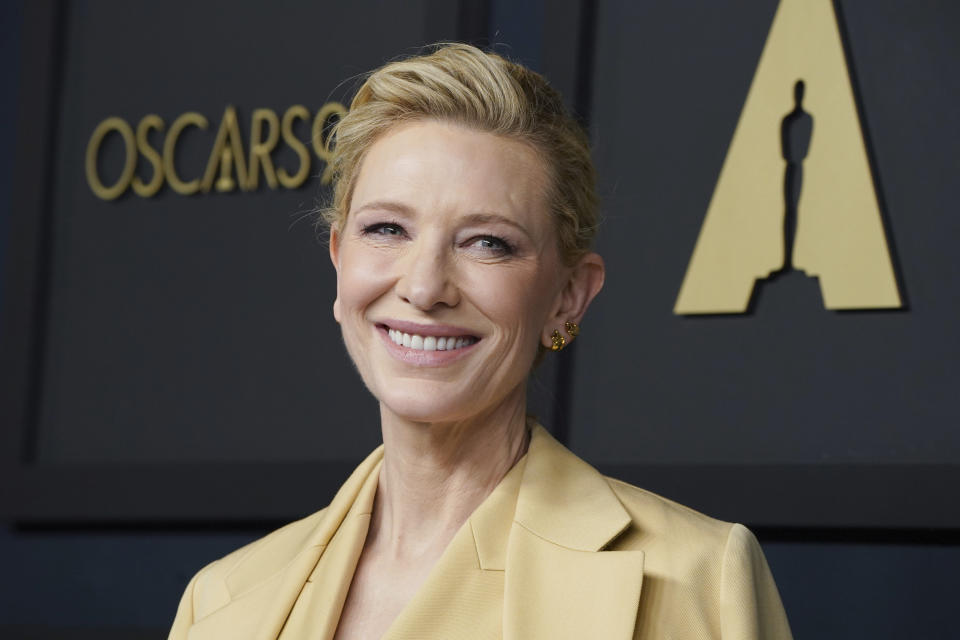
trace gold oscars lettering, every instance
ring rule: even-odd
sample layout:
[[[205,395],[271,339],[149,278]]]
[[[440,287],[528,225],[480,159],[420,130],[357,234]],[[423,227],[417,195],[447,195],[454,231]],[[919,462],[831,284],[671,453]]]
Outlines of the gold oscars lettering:
[[[834,8],[830,0],[782,0],[779,5],[704,220],[675,305],[676,314],[742,313],[747,310],[756,281],[794,268],[818,279],[824,305],[828,309],[872,309],[901,307],[900,300]],[[790,119],[813,117],[809,138],[795,158],[788,158],[784,131]],[[789,172],[800,181],[799,195],[793,205],[785,201],[785,176]]]
[[[311,156],[306,144],[296,136],[294,129],[298,122],[310,123],[311,145],[315,156],[325,165],[321,178],[322,185],[330,183],[332,170],[324,137],[329,124],[346,113],[346,108],[338,102],[327,102],[314,115],[303,105],[290,106],[280,118],[272,109],[263,108],[252,110],[248,145],[243,144],[236,107],[227,106],[220,121],[203,174],[192,176],[183,176],[175,164],[177,144],[185,130],[192,128],[207,131],[211,122],[203,115],[196,112],[183,113],[167,127],[159,115],[149,114],[142,118],[135,128],[119,117],[108,117],[95,128],[87,145],[85,163],[87,181],[94,194],[105,200],[114,200],[131,188],[140,197],[153,197],[166,182],[175,193],[185,195],[234,190],[253,191],[259,188],[261,173],[268,188],[294,189],[300,187],[311,172]],[[98,160],[104,140],[110,133],[118,133],[125,148],[125,159],[120,175],[113,184],[105,184],[98,172]],[[298,160],[296,170],[289,171],[283,166],[274,166],[272,154],[282,143],[293,151]],[[142,161],[149,165],[149,179],[145,181],[136,174],[137,163]],[[162,134],[162,148],[151,146],[149,135],[153,130]]]

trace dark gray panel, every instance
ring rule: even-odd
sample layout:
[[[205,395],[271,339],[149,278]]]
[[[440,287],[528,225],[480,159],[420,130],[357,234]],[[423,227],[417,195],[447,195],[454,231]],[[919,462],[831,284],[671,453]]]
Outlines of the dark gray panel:
[[[168,628],[173,619],[180,596],[191,577],[205,565],[263,535],[268,530],[235,532],[213,531],[125,531],[121,530],[23,531],[2,527],[0,531],[0,552],[5,574],[0,593],[0,625],[42,625],[54,628],[98,627],[156,630]],[[65,633],[61,636],[41,636],[36,637],[73,637]],[[4,639],[22,636],[3,635]]]
[[[960,463],[960,406],[956,401],[960,347],[954,328],[960,307],[960,274],[954,252],[960,235],[954,186],[960,130],[954,106],[960,98],[960,79],[950,71],[960,60],[960,47],[951,26],[957,24],[958,8],[940,3],[840,3],[891,236],[910,307],[903,312],[835,313],[823,310],[816,282],[795,274],[763,288],[750,316],[680,318],[672,314],[673,305],[776,6],[776,1],[740,3],[642,3],[610,1],[599,4],[592,129],[606,218],[599,245],[609,267],[606,287],[586,318],[577,356],[571,446],[597,463]]]
[[[956,568],[960,562],[960,546],[925,546],[902,543],[893,544],[765,542],[763,548],[775,577],[795,638],[816,640],[923,638],[927,640],[947,640],[955,637],[952,594]]]
[[[307,213],[327,196],[314,178],[297,191],[272,190],[184,197],[167,188],[149,201],[132,194],[110,203],[97,199],[87,186],[83,169],[84,150],[95,125],[107,116],[118,115],[135,126],[143,115],[157,113],[169,124],[181,113],[195,110],[210,118],[211,130],[185,134],[180,171],[187,176],[201,174],[225,106],[237,105],[242,133],[248,140],[252,109],[267,106],[280,113],[293,104],[306,104],[313,114],[327,99],[345,99],[357,74],[425,43],[425,3],[369,3],[166,3],[149,5],[114,2],[69,3],[65,21],[66,53],[53,184],[53,264],[43,398],[37,457],[42,462],[125,462],[323,459],[360,458],[380,441],[376,406],[352,371],[331,313],[336,283],[324,243],[317,240]],[[281,153],[276,162],[297,166]]]
[[[22,17],[22,8],[20,3],[0,3],[0,60],[5,61],[0,68],[0,86],[11,89],[0,94],[0,154],[0,257],[7,243],[8,217],[13,169],[15,158],[14,153],[15,125],[17,113],[16,93],[15,89],[18,83],[20,68],[20,28]],[[0,313],[3,311],[3,273],[0,271]],[[0,259],[0,270],[4,267]]]

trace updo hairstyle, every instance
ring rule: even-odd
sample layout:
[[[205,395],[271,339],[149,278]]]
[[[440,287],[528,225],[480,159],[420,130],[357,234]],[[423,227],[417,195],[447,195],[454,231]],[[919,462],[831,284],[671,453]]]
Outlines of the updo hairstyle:
[[[591,249],[597,226],[597,200],[595,192],[595,177],[588,140],[582,128],[569,114],[559,93],[549,85],[544,77],[520,65],[467,44],[452,43],[435,45],[429,53],[392,62],[370,73],[352,101],[349,112],[335,124],[327,140],[332,159],[334,189],[332,206],[323,211],[323,218],[332,229],[339,231],[345,224],[359,171],[366,154],[374,142],[395,126],[416,120],[434,120],[456,124],[529,144],[544,161],[550,180],[547,195],[558,233],[560,254],[565,264],[572,265]]]

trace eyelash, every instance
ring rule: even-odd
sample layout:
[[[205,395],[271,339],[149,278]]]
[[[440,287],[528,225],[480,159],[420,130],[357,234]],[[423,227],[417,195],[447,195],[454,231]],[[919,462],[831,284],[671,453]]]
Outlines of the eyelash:
[[[391,222],[382,222],[365,226],[362,230],[362,235],[405,235],[405,232],[403,228],[399,223]],[[396,234],[379,233],[388,228],[394,228],[400,232]]]
[[[364,236],[374,235],[397,236],[402,236],[406,235],[404,228],[399,223],[393,222],[381,222],[368,225],[363,227],[362,232]],[[508,256],[515,253],[515,247],[507,240],[498,236],[488,235],[479,235],[470,239],[470,244],[480,241],[487,241],[499,245],[499,249],[491,247],[490,250],[504,256]],[[388,229],[393,229],[398,233],[382,233]]]

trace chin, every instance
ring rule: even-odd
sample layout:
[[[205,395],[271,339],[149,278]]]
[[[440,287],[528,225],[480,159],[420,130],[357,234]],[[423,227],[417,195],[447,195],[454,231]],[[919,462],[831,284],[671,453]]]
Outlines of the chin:
[[[420,389],[407,392],[393,391],[386,394],[378,394],[378,399],[383,406],[392,413],[405,420],[428,423],[447,422],[462,420],[478,412],[473,405],[474,397],[469,397],[461,401],[456,394],[449,394],[445,396],[438,392],[431,389]]]

